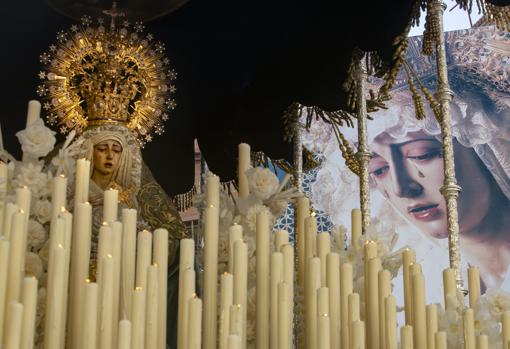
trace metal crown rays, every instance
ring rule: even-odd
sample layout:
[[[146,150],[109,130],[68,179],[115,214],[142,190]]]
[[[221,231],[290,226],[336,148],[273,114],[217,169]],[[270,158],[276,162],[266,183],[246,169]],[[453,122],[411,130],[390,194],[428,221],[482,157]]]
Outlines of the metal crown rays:
[[[172,97],[176,87],[171,83],[176,77],[176,72],[169,67],[170,60],[164,55],[165,48],[163,43],[155,42],[152,34],[143,34],[144,26],[141,22],[135,23],[131,29],[129,21],[125,21],[117,28],[115,24],[116,18],[124,15],[117,10],[114,2],[113,9],[104,12],[112,18],[109,28],[105,27],[103,18],[99,18],[96,25],[92,25],[92,19],[88,16],[82,16],[81,25],[72,25],[69,31],[61,31],[57,33],[57,42],[49,47],[49,51],[40,55],[40,61],[45,67],[38,75],[42,82],[37,88],[38,95],[46,99],[43,106],[47,113],[49,123],[58,125],[60,133],[66,134],[72,130],[80,132],[92,125],[122,124],[135,133],[142,144],[152,140],[152,133],[160,134],[164,132],[163,124],[168,118],[168,113],[175,108],[175,102]]]

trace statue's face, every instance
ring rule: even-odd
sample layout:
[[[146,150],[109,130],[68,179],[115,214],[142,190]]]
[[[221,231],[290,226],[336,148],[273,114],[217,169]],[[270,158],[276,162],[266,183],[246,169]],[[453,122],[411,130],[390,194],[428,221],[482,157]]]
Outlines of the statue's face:
[[[96,171],[102,175],[111,175],[118,168],[119,162],[120,157],[122,152],[122,148],[121,144],[117,141],[113,140],[107,140],[99,143],[94,146],[94,152],[93,156],[94,164],[94,171]]]

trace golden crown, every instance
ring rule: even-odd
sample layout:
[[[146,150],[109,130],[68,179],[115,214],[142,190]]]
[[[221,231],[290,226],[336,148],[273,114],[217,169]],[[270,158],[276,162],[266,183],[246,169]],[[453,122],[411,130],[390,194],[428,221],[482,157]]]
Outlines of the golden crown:
[[[38,74],[43,83],[37,87],[37,94],[47,100],[43,105],[50,123],[58,125],[61,133],[65,134],[73,130],[80,132],[92,125],[123,124],[136,133],[142,143],[152,141],[152,132],[159,134],[164,132],[163,122],[167,120],[169,111],[175,109],[175,100],[171,97],[175,90],[172,82],[176,77],[176,72],[169,67],[170,60],[164,55],[165,47],[162,42],[155,42],[152,34],[143,35],[144,26],[140,21],[132,26],[125,20],[120,27],[115,27],[115,18],[124,15],[114,7],[105,13],[111,16],[111,23],[108,29],[104,25],[104,19],[99,18],[96,25],[92,25],[92,17],[82,16],[81,25],[72,25],[69,31],[61,31],[57,33],[57,42],[49,47],[49,51],[40,55],[40,61],[46,68]]]

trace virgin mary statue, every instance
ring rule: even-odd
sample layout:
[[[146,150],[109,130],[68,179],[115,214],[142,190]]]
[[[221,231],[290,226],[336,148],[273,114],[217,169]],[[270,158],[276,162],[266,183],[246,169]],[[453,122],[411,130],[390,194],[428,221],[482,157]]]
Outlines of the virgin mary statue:
[[[152,35],[143,33],[143,24],[137,23],[131,29],[127,23],[117,29],[113,20],[106,29],[101,20],[94,26],[90,17],[83,17],[81,26],[72,26],[70,32],[58,32],[56,44],[50,46],[49,52],[41,55],[41,60],[46,69],[39,74],[43,82],[38,88],[39,96],[48,98],[44,106],[49,122],[58,126],[61,133],[66,134],[72,131],[76,136],[70,145],[63,145],[75,160],[82,158],[90,160],[90,178],[88,199],[93,208],[93,230],[91,260],[95,260],[99,228],[102,223],[103,192],[111,187],[119,192],[119,213],[124,208],[135,208],[138,213],[138,231],[145,229],[151,231],[157,228],[166,228],[169,233],[170,278],[175,270],[175,251],[179,239],[186,237],[187,232],[172,201],[153,177],[141,156],[141,147],[152,140],[153,135],[163,133],[163,122],[167,120],[169,111],[175,107],[171,95],[175,90],[172,81],[176,75],[169,67],[169,60],[165,57],[163,44],[154,42]],[[169,281],[169,308],[176,304],[175,277]],[[168,322],[172,328],[172,318]],[[170,338],[173,331],[169,328]]]

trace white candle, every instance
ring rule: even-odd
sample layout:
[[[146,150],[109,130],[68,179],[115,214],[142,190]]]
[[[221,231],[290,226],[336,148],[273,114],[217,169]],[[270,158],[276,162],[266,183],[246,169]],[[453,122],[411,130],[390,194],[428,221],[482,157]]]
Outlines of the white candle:
[[[88,201],[88,197],[90,176],[90,161],[83,158],[77,160],[76,163],[75,187],[74,200],[74,207],[76,207],[78,203],[83,203]]]
[[[0,237],[0,345],[2,342],[3,336],[5,307],[7,303],[5,301],[6,297],[8,268],[10,243],[2,237]]]
[[[316,240],[317,236],[317,224],[315,216],[310,216],[305,219],[305,263],[310,259],[317,256]],[[306,279],[306,274],[305,277]]]
[[[128,320],[124,319],[120,321],[119,320],[118,330],[118,349],[131,349],[131,322]]]
[[[118,190],[110,188],[104,192],[103,211],[103,222],[109,222],[116,221],[118,218]]]
[[[350,343],[349,339],[350,331],[350,325],[352,321],[348,320],[348,299],[349,295],[353,292],[353,271],[351,263],[342,263],[340,271],[340,308],[341,344],[341,348],[345,349],[349,348]]]
[[[221,298],[220,303],[220,312],[219,345],[219,349],[228,349],[229,322],[229,317],[230,307],[233,303],[233,275],[228,273],[222,273],[220,280],[220,294]]]
[[[31,193],[29,189],[25,186],[24,187],[18,188],[16,190],[16,204],[18,205],[19,209],[23,211],[26,215],[25,218],[28,222],[28,218],[30,214],[31,197]]]
[[[91,242],[92,216],[92,206],[88,203],[81,203],[74,208],[74,212],[72,242],[70,293],[70,299],[71,343],[73,348],[78,348],[80,336],[78,334],[82,329],[84,325],[83,320],[84,309],[83,308],[85,301],[84,297],[85,287],[85,280],[89,274]]]
[[[318,339],[317,348],[320,349],[329,349],[331,348],[330,337],[330,319],[328,315],[329,314],[319,314],[318,321]]]
[[[317,235],[317,255],[321,261],[321,286],[326,286],[326,270],[327,272],[326,263],[326,257],[331,250],[331,241],[330,234],[326,232],[323,232]]]
[[[47,293],[45,313],[45,331],[44,338],[45,348],[60,348],[65,344],[61,342],[63,337],[61,332],[64,328],[63,320],[62,301],[65,292],[64,275],[66,267],[65,264],[65,254],[66,252],[62,245],[50,248],[49,263],[51,269],[48,270],[48,278]],[[57,221],[61,221],[60,217]]]
[[[396,306],[396,302],[395,298],[391,295],[387,296],[384,301],[385,307],[385,312],[386,322],[385,320],[386,343],[385,345],[386,349],[397,349],[397,323]]]
[[[321,287],[317,289],[317,313],[319,317],[322,315],[326,314],[329,316],[328,312],[329,310],[329,289],[326,287]]]
[[[135,286],[136,254],[136,235],[137,231],[136,227],[137,221],[137,211],[134,209],[122,209],[122,224],[123,228],[122,243],[122,247],[121,284],[121,309],[120,313],[121,317],[132,320],[132,291]]]
[[[81,349],[95,349],[97,345],[97,336],[98,306],[98,297],[99,289],[97,283],[92,283],[87,280],[85,285],[84,300],[84,307],[83,305],[84,317],[83,323],[84,325],[82,335],[79,342],[82,343]]]
[[[503,312],[501,316],[502,328],[502,341],[504,345],[503,348],[508,348],[508,344],[510,340],[510,311],[506,310],[508,311]]]
[[[219,208],[214,206],[210,206],[205,209],[204,249],[204,281],[203,304],[203,337],[204,349],[215,349],[216,344],[217,324],[217,297],[218,275],[218,246],[219,224]]]
[[[240,335],[229,335],[228,338],[228,349],[241,349],[241,340],[239,336]]]
[[[270,348],[278,349],[278,286],[283,280],[283,254],[280,252],[274,252],[271,254],[270,281]]]
[[[292,345],[291,337],[292,329],[292,323],[288,309],[289,309],[291,301],[289,297],[289,289],[286,282],[281,282],[278,286],[278,329],[277,334],[278,340],[277,349],[291,349]]]
[[[283,279],[286,284],[286,287],[288,291],[288,318],[291,323],[293,322],[294,310],[294,261],[295,255],[293,246],[289,245],[285,245],[280,248],[283,254],[284,262],[284,266]],[[292,330],[289,330],[289,334],[288,343],[292,343],[292,337],[293,335]]]
[[[37,297],[37,292],[38,282],[35,277],[31,276],[32,277],[25,277],[23,284],[23,293],[22,297],[23,313],[21,343],[20,349],[32,349],[34,346],[35,324],[36,319]]]
[[[133,300],[132,309],[132,333],[131,343],[132,349],[144,349],[145,329],[146,300],[146,292],[138,286],[133,292],[132,302]]]
[[[157,265],[158,275],[158,327],[157,334],[158,338],[157,345],[158,348],[163,348],[166,346],[167,302],[168,269],[168,242],[169,244],[168,231],[165,229],[156,229],[153,234],[153,262]]]
[[[151,265],[152,255],[152,235],[149,231],[145,230],[138,233],[137,246],[136,269],[136,287],[141,287],[145,291],[147,288],[147,267]]]
[[[220,182],[219,177],[211,173],[208,173],[206,183],[206,202],[208,206],[213,206],[219,208],[220,206],[220,202],[219,195],[220,191],[219,186],[220,188]]]
[[[349,324],[349,344],[348,348],[352,348],[356,342],[356,338],[352,338],[352,326],[353,322],[360,320],[360,299],[358,293],[352,293],[348,295],[348,317],[347,324]],[[364,329],[364,323],[363,325],[363,331]]]
[[[68,319],[67,320],[68,308],[69,278],[70,276],[70,265],[72,242],[73,215],[64,208],[62,208],[62,212],[57,216],[65,220],[64,238],[65,260],[64,283],[64,290],[62,300],[62,323],[61,338],[61,342],[65,347],[66,343],[66,330]],[[70,337],[68,343],[71,343]]]
[[[194,251],[195,245],[193,239],[182,239],[180,242],[179,286],[178,284],[179,289],[178,312],[177,333],[177,338],[178,348],[185,348],[185,344],[187,339],[185,335],[187,329],[185,325],[187,320],[187,313],[185,313],[185,309],[187,309],[187,302],[189,297],[195,292],[194,279],[195,275],[194,268]],[[185,276],[186,270],[193,271],[193,276]],[[192,283],[193,285],[191,288],[189,279],[193,277]],[[186,290],[185,287],[185,282],[187,282]]]
[[[100,318],[99,327],[99,348],[102,349],[112,348],[113,342],[113,324],[114,320],[113,311],[113,294],[114,262],[112,257],[109,255],[102,258],[102,266],[101,277],[99,285],[100,289],[100,309],[99,320]]]
[[[446,332],[440,331],[438,332],[436,332],[435,339],[435,345],[436,349],[446,349],[447,347],[447,336]]]
[[[409,270],[410,265],[416,261],[416,256],[414,251],[410,249],[405,249],[402,254],[403,268],[404,295],[405,322],[408,326],[412,324],[412,299],[411,282]]]
[[[178,347],[179,349],[188,347],[187,342],[188,339],[187,330],[188,329],[186,325],[188,323],[189,315],[188,300],[195,295],[196,288],[195,283],[195,271],[190,269],[186,269],[181,271],[182,277],[182,292],[179,293],[179,297],[180,311],[178,315],[178,324],[181,323],[180,330],[177,334],[178,338]]]
[[[242,347],[245,348],[247,339],[246,334],[247,304],[248,269],[248,248],[247,244],[240,240],[239,240],[234,243],[234,281],[233,302],[241,306],[242,325],[240,334]]]
[[[289,242],[288,232],[284,230],[279,230],[275,232],[274,237],[274,250],[277,252],[281,252],[281,247],[285,245]]]
[[[480,277],[478,268],[472,266],[468,268],[468,278],[469,300],[469,306],[474,309],[476,307],[478,299],[480,296]]]
[[[295,211],[295,237],[297,249],[296,254],[297,252],[298,267],[297,265],[298,273],[298,284],[304,287],[305,277],[304,278],[305,270],[305,233],[304,222],[305,218],[309,216],[309,200],[306,196],[301,196],[296,200]]]
[[[26,122],[26,128],[27,128],[34,124],[40,117],[41,104],[39,101],[35,100],[30,100],[28,104],[28,108]]]
[[[381,262],[379,258],[371,258],[368,262],[368,283],[367,282],[368,288],[366,304],[367,306],[365,315],[367,327],[367,349],[379,349],[380,342],[379,323],[380,319],[379,312],[378,296],[379,292],[378,278],[378,274],[381,269]]]
[[[413,330],[412,326],[408,325],[401,327],[401,337],[400,335],[401,341],[401,349],[413,349]]]
[[[351,210],[351,243],[355,248],[359,248],[359,237],[360,239],[362,233],[361,210],[356,208]]]
[[[305,286],[305,308],[306,348],[311,349],[316,348],[317,344],[317,291],[320,287],[320,259],[316,257],[307,260],[307,269],[305,275],[306,279]]]
[[[353,321],[350,326],[350,333],[349,337],[350,337],[351,344],[350,348],[353,349],[365,349],[365,327],[364,322],[358,319],[358,320]]]
[[[228,249],[229,258],[228,269],[229,273],[233,273],[234,267],[234,245],[235,241],[240,240],[243,238],[243,229],[241,225],[235,224],[229,228],[229,251]]]
[[[427,335],[427,341],[428,349],[435,349],[435,334],[438,330],[438,322],[437,305],[435,304],[430,304],[426,306]]]
[[[234,334],[240,337],[241,339],[242,325],[242,306],[239,304],[235,304],[230,307],[230,311],[229,318],[230,318],[229,331],[230,334]]]
[[[331,339],[330,341],[332,348],[340,348],[341,343],[340,338],[341,329],[340,314],[340,273],[339,254],[335,253],[329,253],[327,256],[327,261],[326,265],[327,271],[327,280],[326,284],[329,290],[329,311],[328,311],[331,329],[330,330]]]
[[[19,206],[13,203],[6,203],[5,205],[3,219],[3,233],[5,237],[9,240],[10,238],[10,234],[13,216],[19,211]]]
[[[10,237],[9,268],[7,282],[6,304],[12,301],[17,301],[18,303],[21,299],[21,290],[24,274],[26,247],[26,243],[27,239],[25,226],[26,224],[26,214],[21,211],[14,214],[12,221]]]
[[[256,349],[265,349],[269,348],[269,308],[270,290],[269,277],[270,271],[269,267],[270,261],[270,235],[269,218],[266,212],[263,211],[257,214],[256,221],[256,294]]]
[[[443,270],[443,284],[444,292],[445,308],[449,306],[448,301],[448,297],[447,297],[449,294],[455,296],[456,292],[455,271],[451,268],[447,268]]]
[[[113,315],[113,348],[116,348],[118,345],[118,338],[117,336],[118,332],[119,320],[120,298],[121,269],[122,257],[122,234],[123,230],[122,223],[118,221],[111,222],[112,230],[112,247],[113,269],[114,270],[113,283],[112,311]]]
[[[238,166],[238,179],[239,193],[239,197],[244,198],[249,195],[249,189],[248,180],[245,173],[251,166],[250,151],[250,146],[245,143],[241,143],[238,147],[238,155],[239,159]]]
[[[202,337],[201,333],[202,313],[202,300],[196,297],[194,297],[189,299],[189,310],[190,314],[187,326],[188,326],[188,349],[201,349],[201,341]],[[151,347],[145,347],[148,348],[153,348]]]
[[[159,308],[158,299],[158,268],[156,265],[152,265],[147,268],[147,284],[146,303],[145,344],[145,348],[157,348],[158,334],[158,306]]]
[[[476,348],[479,349],[488,349],[489,345],[488,342],[488,336],[483,334],[480,334],[477,338]]]
[[[380,349],[386,349],[386,334],[387,336],[386,327],[385,302],[385,300],[391,293],[391,273],[387,270],[380,270],[378,276],[378,280],[379,292],[378,296],[379,312],[379,321]]]
[[[412,275],[412,298],[413,312],[412,310],[413,318],[413,347],[417,349],[427,349],[426,317],[425,302],[425,291],[424,278],[421,273],[416,273]]]
[[[66,197],[67,183],[67,179],[64,175],[60,175],[53,178],[53,186],[51,200],[52,208],[51,221],[55,220],[62,209],[66,207]],[[76,211],[76,205],[75,207],[75,213]]]
[[[475,329],[474,316],[474,312],[472,308],[468,308],[464,310],[463,318],[464,340],[464,349],[475,349],[476,347]]]
[[[98,236],[97,260],[97,264],[96,279],[99,285],[102,279],[101,272],[102,274],[102,268],[103,258],[108,256],[112,256],[113,252],[113,234],[112,227],[104,223],[99,230]],[[101,291],[100,296],[101,298]]]
[[[12,301],[7,304],[5,337],[5,348],[11,348],[15,349],[19,348],[21,341],[22,328],[23,310],[23,306],[20,302]]]

